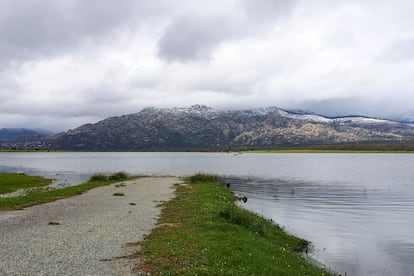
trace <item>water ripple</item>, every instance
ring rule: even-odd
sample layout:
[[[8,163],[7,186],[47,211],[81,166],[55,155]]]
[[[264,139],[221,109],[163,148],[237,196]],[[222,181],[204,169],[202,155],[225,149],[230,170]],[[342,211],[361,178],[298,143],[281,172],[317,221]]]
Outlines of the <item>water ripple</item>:
[[[414,214],[414,202],[411,194],[386,188],[378,189],[358,187],[336,182],[324,184],[286,179],[271,179],[226,177],[225,180],[237,194],[246,195],[249,199],[245,206],[250,209],[272,219],[292,232],[313,242],[315,249],[312,255],[317,260],[342,273],[350,275],[410,275],[414,270],[414,235],[411,231],[414,227],[413,212]],[[397,234],[399,240],[395,239]]]

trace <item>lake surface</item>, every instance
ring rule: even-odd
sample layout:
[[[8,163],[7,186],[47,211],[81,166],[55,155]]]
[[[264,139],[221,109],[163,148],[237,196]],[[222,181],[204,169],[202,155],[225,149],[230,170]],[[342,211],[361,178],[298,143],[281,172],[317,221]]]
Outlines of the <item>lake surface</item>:
[[[292,233],[312,242],[314,249],[311,256],[328,267],[346,275],[414,275],[414,155],[410,154],[245,154],[237,155],[229,153],[0,153],[0,171],[14,172],[19,171],[57,179],[60,184],[67,185],[77,184],[86,180],[94,173],[111,173],[122,171],[135,175],[162,175],[187,176],[200,172],[217,174],[223,176],[235,192],[248,197],[245,207],[272,219]]]

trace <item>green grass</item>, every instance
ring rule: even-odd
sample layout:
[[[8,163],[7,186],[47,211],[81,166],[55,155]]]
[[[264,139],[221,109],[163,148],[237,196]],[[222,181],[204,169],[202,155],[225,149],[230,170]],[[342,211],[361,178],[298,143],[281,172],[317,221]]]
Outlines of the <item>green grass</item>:
[[[153,230],[143,243],[142,249],[138,254],[145,260],[136,268],[149,272],[153,275],[327,275],[327,272],[309,263],[298,253],[308,245],[306,241],[287,234],[280,227],[265,219],[235,205],[236,196],[216,182],[200,182],[198,177],[193,178],[193,182],[186,186],[178,185],[176,189],[176,198],[165,203],[159,223],[159,227]]]
[[[52,181],[51,179],[47,179],[37,176],[31,176],[20,174],[4,173],[0,173],[0,194],[10,193],[20,189],[27,188],[40,187],[49,185]]]
[[[8,198],[0,198],[0,209],[4,210],[17,209],[21,209],[35,205],[41,204],[72,196],[81,194],[93,188],[107,185],[118,182],[119,179],[114,180],[110,179],[112,177],[107,177],[103,180],[96,180],[97,178],[93,175],[90,180],[87,182],[79,185],[66,187],[57,189],[47,189],[34,191],[26,195]],[[121,179],[124,180],[128,179],[131,177],[126,177],[126,179]]]

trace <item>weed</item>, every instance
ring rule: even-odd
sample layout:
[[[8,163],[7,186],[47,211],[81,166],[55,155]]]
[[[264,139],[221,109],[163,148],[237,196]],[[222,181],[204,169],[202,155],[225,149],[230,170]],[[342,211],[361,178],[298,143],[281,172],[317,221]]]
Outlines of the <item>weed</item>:
[[[204,182],[219,182],[219,177],[215,175],[206,174],[200,173],[194,175],[189,178],[191,183]]]
[[[118,172],[113,174],[108,177],[109,179],[109,180],[113,181],[116,180],[120,181],[128,179],[128,175],[126,173],[122,172]]]
[[[113,196],[125,196],[125,194],[124,193],[116,192],[118,193],[114,193]]]
[[[94,182],[103,181],[107,181],[108,179],[108,177],[106,175],[102,174],[93,174],[95,175],[91,176],[88,182]]]
[[[60,225],[61,223],[55,221],[51,221],[47,224],[52,225]]]

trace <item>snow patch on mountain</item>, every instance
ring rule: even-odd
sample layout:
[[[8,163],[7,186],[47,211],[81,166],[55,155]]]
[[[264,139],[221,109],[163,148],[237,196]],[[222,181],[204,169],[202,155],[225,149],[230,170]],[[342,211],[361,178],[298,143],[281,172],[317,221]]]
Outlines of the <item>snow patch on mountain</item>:
[[[194,105],[190,107],[160,108],[146,108],[141,111],[144,112],[164,112],[171,113],[175,115],[190,115],[199,116],[208,119],[214,119],[225,114],[229,114],[235,112],[241,112],[248,115],[255,116],[265,116],[269,114],[277,114],[283,117],[304,121],[312,123],[323,124],[354,125],[382,125],[386,124],[391,125],[395,125],[403,122],[400,122],[384,119],[375,118],[363,116],[358,116],[354,115],[350,116],[332,117],[325,116],[302,110],[296,110],[292,111],[278,108],[279,107],[265,107],[252,109],[236,110],[228,110],[224,111],[215,109],[204,105]],[[409,123],[404,124],[414,126],[414,120]]]
[[[330,117],[319,115],[311,112],[303,111],[291,111],[287,110],[279,109],[279,114],[285,117],[294,119],[307,121],[312,123],[329,124],[338,124],[342,125],[357,124],[397,124],[399,123],[391,120],[375,118],[363,116],[359,116],[351,115],[353,116]]]
[[[314,123],[325,123],[327,124],[336,122],[333,119],[319,115],[309,113],[305,114],[302,113],[302,114],[291,112],[284,110],[280,109],[279,112],[280,115],[284,117],[300,120],[303,120],[308,121]]]

